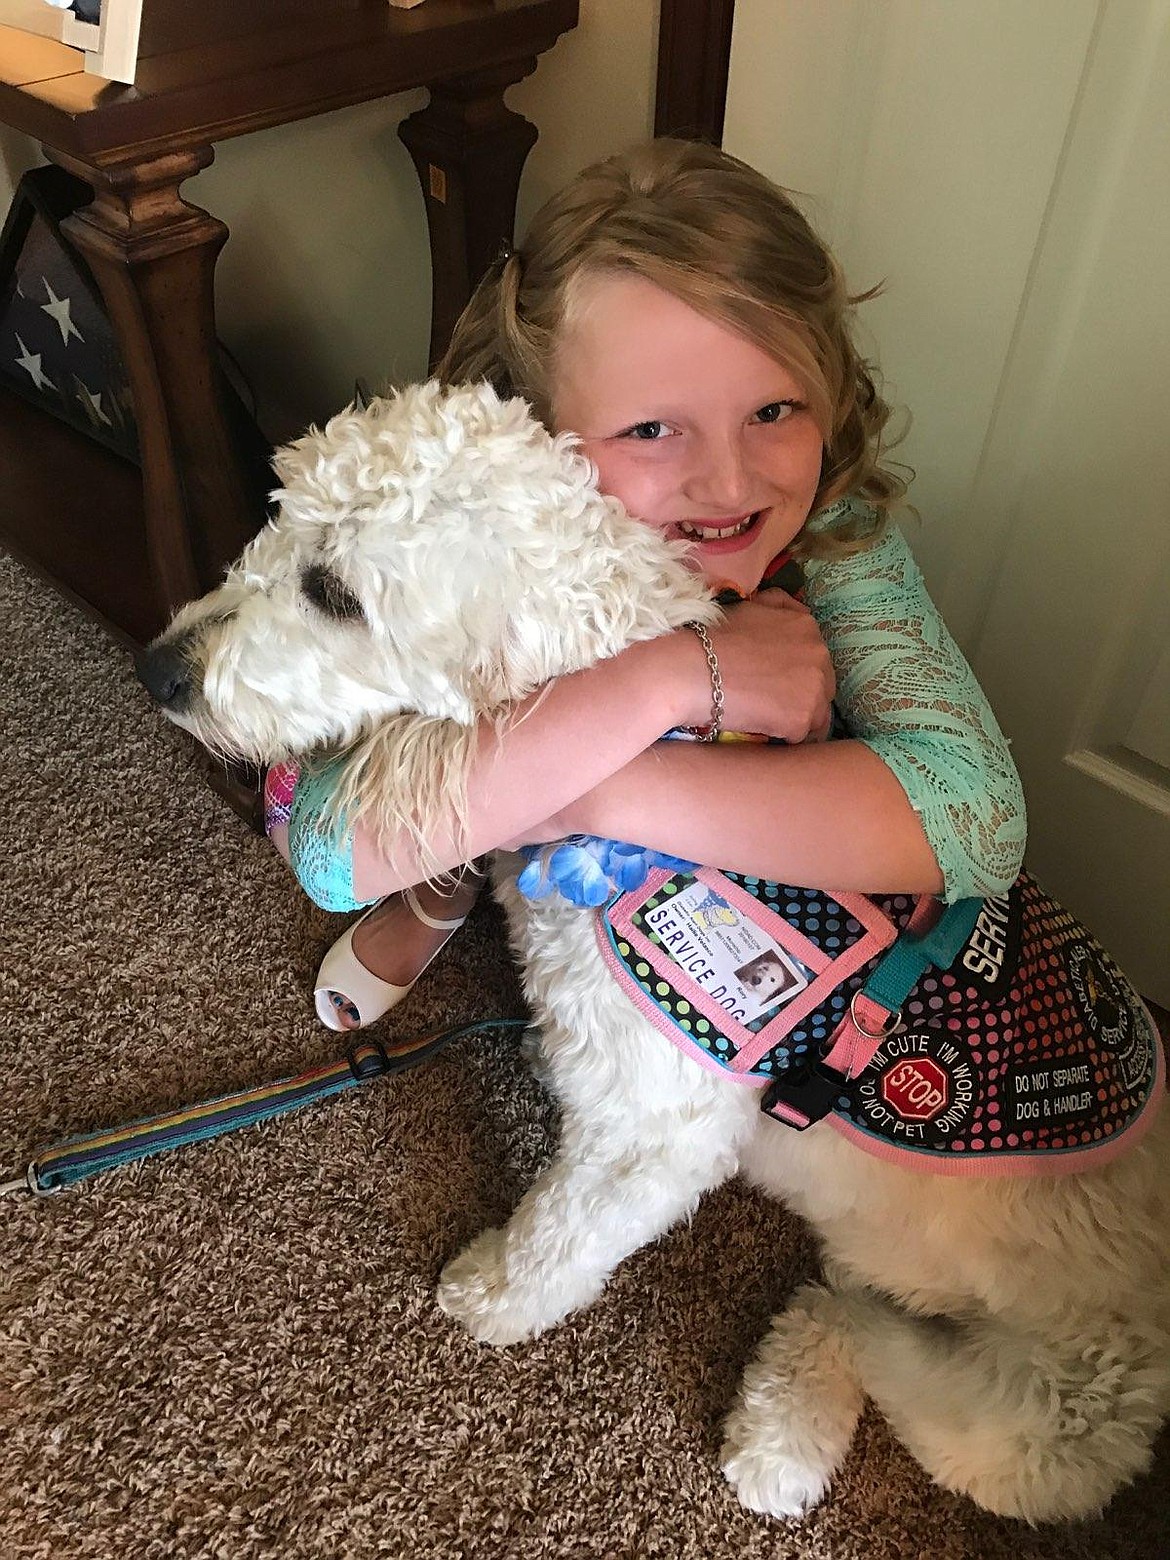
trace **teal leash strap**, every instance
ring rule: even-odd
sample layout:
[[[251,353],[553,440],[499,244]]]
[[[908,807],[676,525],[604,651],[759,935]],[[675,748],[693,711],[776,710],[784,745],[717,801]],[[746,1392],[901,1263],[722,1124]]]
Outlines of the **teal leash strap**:
[[[485,1031],[527,1029],[528,1019],[490,1019],[393,1043],[364,1039],[355,1043],[343,1058],[291,1077],[108,1129],[65,1140],[37,1153],[24,1174],[0,1185],[0,1196],[23,1192],[47,1197],[96,1175],[189,1144],[203,1142],[345,1092],[368,1081],[409,1069],[431,1058],[452,1041]]]

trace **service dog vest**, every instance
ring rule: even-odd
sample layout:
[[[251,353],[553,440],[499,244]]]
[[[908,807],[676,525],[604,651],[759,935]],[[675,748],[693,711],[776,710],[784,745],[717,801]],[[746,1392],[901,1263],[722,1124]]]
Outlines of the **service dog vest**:
[[[599,943],[611,972],[639,1010],[695,1060],[763,1090],[762,1109],[800,1131],[820,1119],[877,1157],[935,1173],[963,1175],[1049,1174],[1085,1169],[1135,1142],[1153,1118],[1164,1087],[1165,1066],[1159,1036],[1147,1010],[1100,944],[1024,872],[1006,895],[943,906],[938,900],[791,889],[753,877],[701,868],[688,872],[653,871],[643,887],[618,897],[596,914]]]

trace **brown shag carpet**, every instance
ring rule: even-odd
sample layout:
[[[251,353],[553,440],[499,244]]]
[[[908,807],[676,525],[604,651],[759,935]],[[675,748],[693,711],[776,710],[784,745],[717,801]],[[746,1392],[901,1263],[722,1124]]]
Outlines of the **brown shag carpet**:
[[[1035,1532],[935,1489],[872,1412],[826,1504],[801,1523],[770,1522],[741,1511],[717,1472],[718,1429],[744,1363],[774,1310],[816,1264],[815,1246],[799,1221],[737,1185],[711,1196],[693,1221],[626,1263],[600,1303],[534,1343],[499,1353],[473,1344],[433,1305],[439,1267],[475,1230],[504,1218],[553,1147],[556,1112],[521,1064],[512,1038],[458,1042],[427,1067],[267,1125],[109,1174],[48,1201],[15,1196],[0,1203],[3,1356],[0,1360],[0,1554],[16,1557],[473,1557],[830,1557],[834,1560],[1081,1560],[1170,1554],[1166,1438],[1154,1473],[1123,1493],[1102,1522]],[[202,784],[186,741],[152,713],[122,651],[39,582],[0,557],[0,777],[0,915],[5,1071],[0,1108],[0,1171],[23,1166],[38,1145],[298,1071],[339,1051],[311,1012],[310,979],[338,924],[304,900],[274,855]],[[496,913],[485,904],[393,1021],[400,1033],[522,1011]]]

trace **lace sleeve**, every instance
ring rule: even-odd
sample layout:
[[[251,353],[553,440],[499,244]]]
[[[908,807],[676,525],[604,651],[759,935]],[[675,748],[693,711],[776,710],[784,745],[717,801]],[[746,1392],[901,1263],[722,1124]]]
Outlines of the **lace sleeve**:
[[[826,640],[838,677],[838,707],[851,734],[875,751],[895,774],[920,818],[943,875],[947,901],[1005,892],[1018,875],[1023,857],[1027,821],[1021,785],[1006,742],[973,673],[938,614],[901,532],[894,525],[867,551],[839,560],[810,560],[806,565],[806,598]]]

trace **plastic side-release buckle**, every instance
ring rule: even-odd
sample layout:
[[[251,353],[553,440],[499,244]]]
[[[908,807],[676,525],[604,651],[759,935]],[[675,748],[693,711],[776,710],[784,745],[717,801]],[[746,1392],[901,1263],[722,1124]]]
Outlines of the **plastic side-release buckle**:
[[[798,1131],[804,1130],[827,1115],[833,1108],[847,1082],[845,1076],[815,1061],[787,1076],[775,1080],[766,1088],[761,1101],[761,1110]]]

